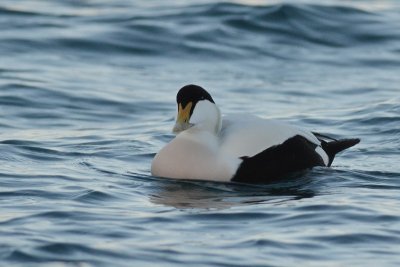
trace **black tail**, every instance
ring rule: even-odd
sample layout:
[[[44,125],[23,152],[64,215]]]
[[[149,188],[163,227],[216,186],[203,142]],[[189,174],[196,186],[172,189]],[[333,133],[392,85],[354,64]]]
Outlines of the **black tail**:
[[[321,142],[321,145],[324,151],[328,154],[329,158],[329,162],[328,166],[332,166],[331,165],[336,154],[342,151],[359,143],[361,139],[356,138],[352,139],[346,139],[336,140],[328,142],[319,138]]]

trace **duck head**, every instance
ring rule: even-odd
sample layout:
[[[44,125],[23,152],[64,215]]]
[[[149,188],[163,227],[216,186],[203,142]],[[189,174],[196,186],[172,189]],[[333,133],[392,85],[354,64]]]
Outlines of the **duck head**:
[[[216,134],[221,130],[221,115],[219,110],[210,94],[206,90],[199,86],[190,84],[181,88],[178,93],[176,98],[178,111],[175,125],[173,129],[173,133],[178,133],[194,127],[200,130],[204,130],[212,132]]]

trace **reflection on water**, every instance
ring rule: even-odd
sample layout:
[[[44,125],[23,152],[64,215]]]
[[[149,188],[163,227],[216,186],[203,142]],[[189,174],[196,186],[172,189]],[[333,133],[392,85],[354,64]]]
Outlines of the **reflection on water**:
[[[195,181],[181,181],[172,179],[157,181],[158,185],[157,189],[149,196],[151,202],[181,209],[226,209],[237,206],[251,205],[265,203],[276,205],[285,205],[287,202],[304,198],[310,198],[314,197],[316,188],[310,188],[310,184],[313,180],[307,175],[303,176],[305,177],[293,179],[283,182],[266,185],[236,184],[232,183],[222,183]]]

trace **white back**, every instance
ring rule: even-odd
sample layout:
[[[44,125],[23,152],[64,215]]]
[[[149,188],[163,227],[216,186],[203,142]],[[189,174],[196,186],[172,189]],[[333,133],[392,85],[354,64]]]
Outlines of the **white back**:
[[[272,120],[267,120],[249,115],[236,115],[234,116],[228,116],[224,117],[221,133],[221,140],[220,149],[223,154],[235,157],[249,156],[250,157],[255,155],[272,146],[281,144],[288,139],[296,135],[301,135],[311,142],[317,145],[320,145],[320,141],[310,132],[282,123]]]

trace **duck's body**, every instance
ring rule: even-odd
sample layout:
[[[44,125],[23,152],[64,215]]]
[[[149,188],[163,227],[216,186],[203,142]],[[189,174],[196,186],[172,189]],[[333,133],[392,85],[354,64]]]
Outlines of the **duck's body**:
[[[178,116],[177,123],[174,129],[178,134],[172,141],[159,151],[152,163],[152,174],[156,176],[181,179],[194,179],[201,180],[251,182],[268,182],[277,180],[295,172],[309,169],[315,166],[330,166],[336,153],[359,142],[359,139],[353,139],[324,141],[322,137],[312,133],[277,121],[261,119],[257,117],[246,115],[228,116],[221,119],[220,112],[209,94],[201,87],[190,85],[182,88],[178,94]]]

